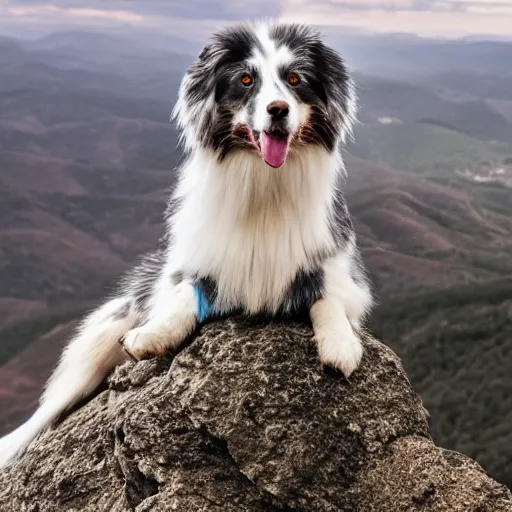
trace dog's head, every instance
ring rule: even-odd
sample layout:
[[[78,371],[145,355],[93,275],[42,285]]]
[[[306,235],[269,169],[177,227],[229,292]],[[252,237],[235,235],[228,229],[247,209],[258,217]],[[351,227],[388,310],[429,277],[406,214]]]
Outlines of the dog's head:
[[[322,42],[318,34],[308,26],[292,24],[263,23],[254,25],[242,25],[227,29],[215,35],[212,43],[204,48],[197,61],[189,68],[184,77],[174,115],[182,132],[182,137],[187,149],[202,147],[214,150],[220,160],[237,151],[251,151],[260,153],[265,162],[272,167],[279,167],[284,163],[289,150],[296,150],[303,146],[317,145],[334,152],[351,128],[355,112],[355,95],[351,80],[340,56]]]

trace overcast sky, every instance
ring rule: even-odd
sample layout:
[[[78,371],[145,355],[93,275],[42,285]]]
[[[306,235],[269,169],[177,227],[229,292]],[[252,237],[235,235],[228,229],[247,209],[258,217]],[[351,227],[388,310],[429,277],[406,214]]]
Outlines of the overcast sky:
[[[512,0],[284,0],[280,2],[271,0],[7,0],[0,0],[0,32],[17,33],[22,36],[34,31],[75,28],[129,26],[166,32],[188,38],[200,40],[213,30],[233,21],[267,17],[281,17],[286,20],[307,22],[322,25],[348,27],[375,32],[405,32],[428,36],[436,35],[447,36],[487,35],[512,37]]]

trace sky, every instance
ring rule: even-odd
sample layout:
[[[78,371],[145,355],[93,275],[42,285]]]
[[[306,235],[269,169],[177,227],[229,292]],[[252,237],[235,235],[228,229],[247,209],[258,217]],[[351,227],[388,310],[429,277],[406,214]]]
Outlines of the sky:
[[[218,28],[232,22],[257,18],[280,17],[285,20],[312,23],[320,26],[343,27],[347,30],[363,30],[369,32],[389,32],[411,33],[423,36],[459,37],[464,36],[501,36],[512,37],[512,0],[280,0],[125,0],[0,0],[0,32],[23,37],[34,33],[76,28],[110,29],[115,27],[134,28],[163,32],[190,39],[201,40]]]

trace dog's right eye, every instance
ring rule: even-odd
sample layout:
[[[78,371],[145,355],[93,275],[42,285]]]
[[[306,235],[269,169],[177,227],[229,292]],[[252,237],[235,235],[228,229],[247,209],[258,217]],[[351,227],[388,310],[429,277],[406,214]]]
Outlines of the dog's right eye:
[[[240,80],[243,85],[247,87],[252,85],[253,83],[253,77],[249,74],[248,73],[244,73],[241,77]]]

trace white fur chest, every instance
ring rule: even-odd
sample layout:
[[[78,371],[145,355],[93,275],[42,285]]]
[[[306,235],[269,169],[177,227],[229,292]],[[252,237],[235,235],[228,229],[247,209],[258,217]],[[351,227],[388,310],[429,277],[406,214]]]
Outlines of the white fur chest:
[[[256,155],[246,154],[236,155],[224,164],[214,164],[209,154],[197,154],[185,167],[177,195],[181,198],[181,206],[171,220],[173,239],[170,257],[172,267],[213,278],[217,284],[219,309],[229,309],[242,306],[250,313],[266,310],[275,312],[299,269],[311,267],[311,258],[321,250],[331,249],[334,244],[328,223],[336,169],[336,159],[317,147],[290,154],[285,165],[279,169],[270,168]]]

